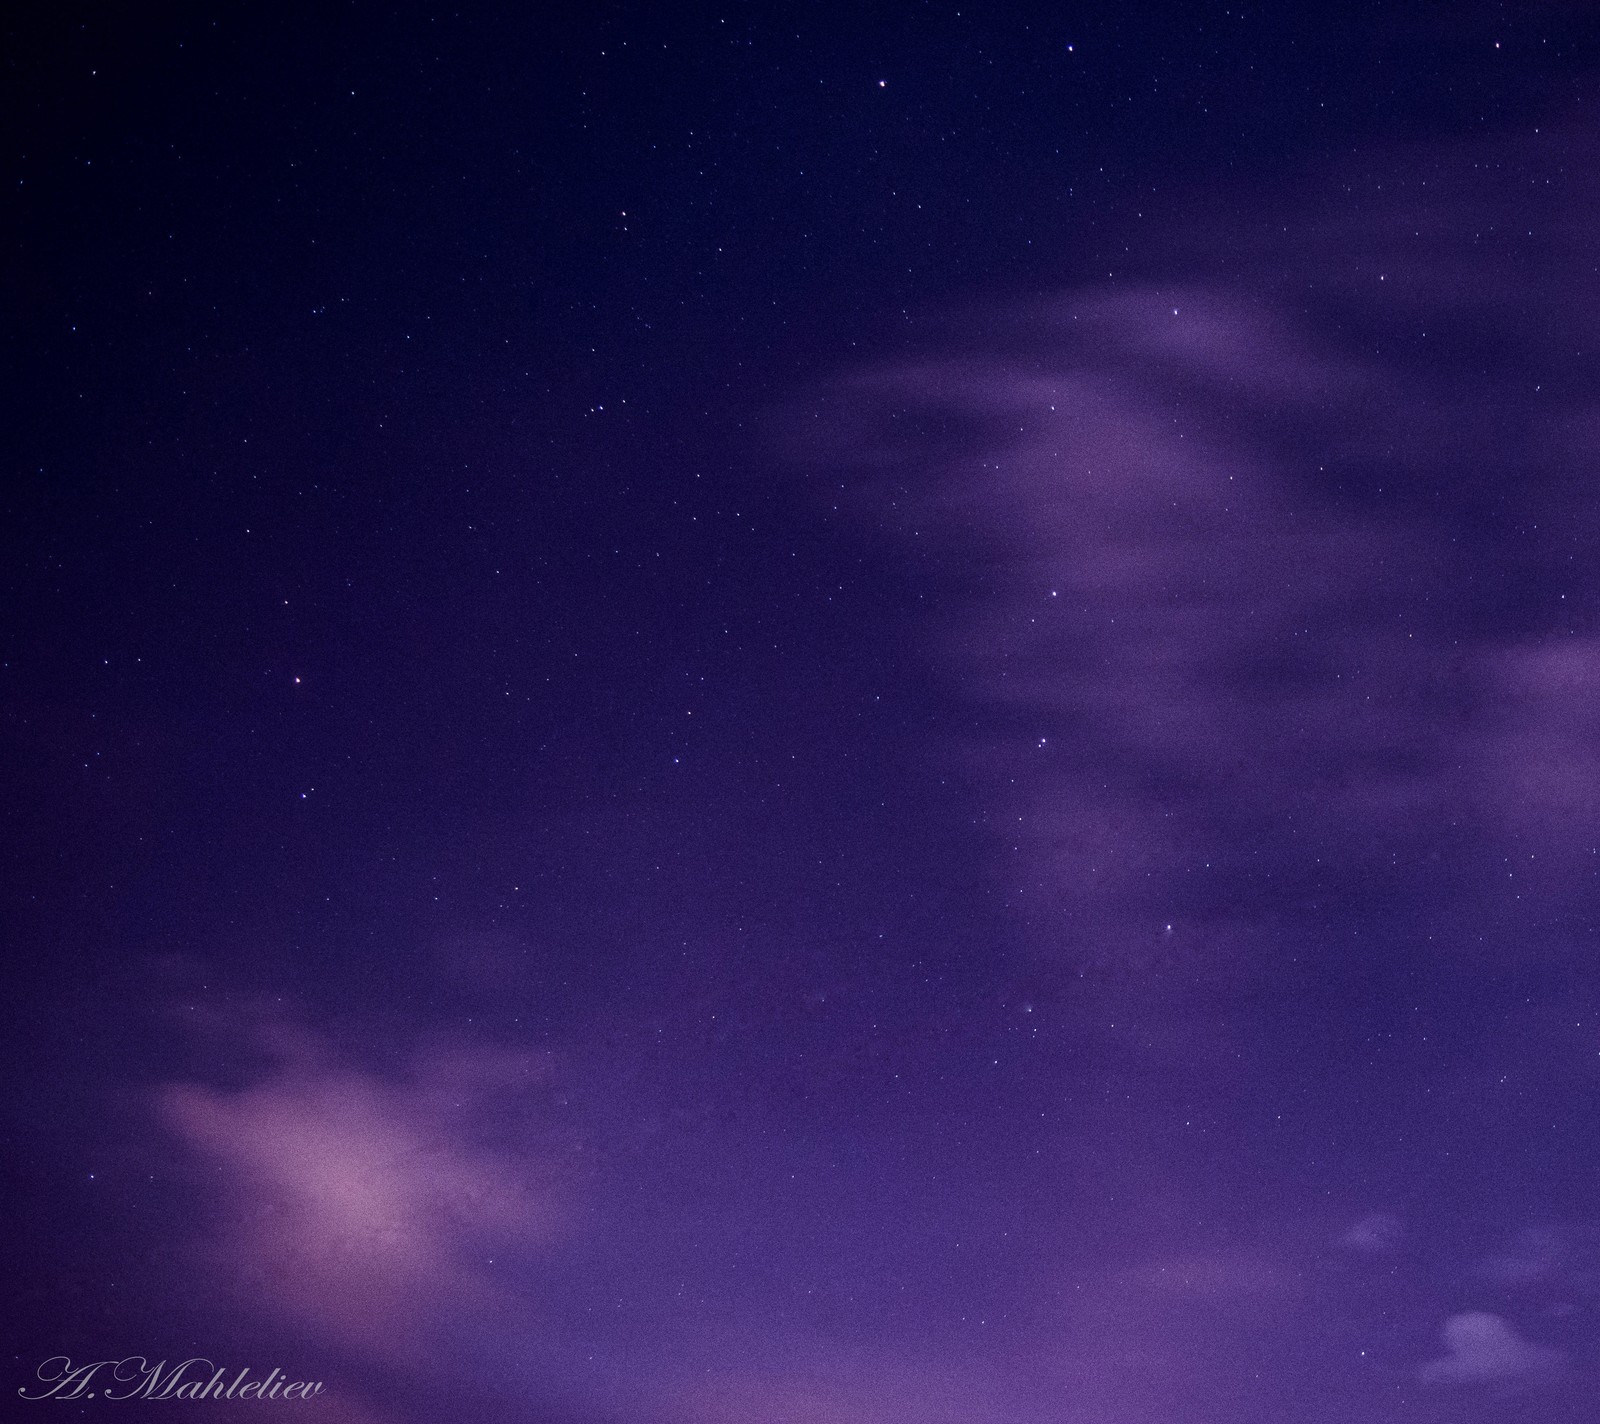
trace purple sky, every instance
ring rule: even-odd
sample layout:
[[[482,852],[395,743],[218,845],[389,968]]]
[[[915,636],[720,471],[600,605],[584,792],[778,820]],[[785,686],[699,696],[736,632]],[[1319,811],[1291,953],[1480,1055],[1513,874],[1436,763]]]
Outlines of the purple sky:
[[[46,147],[19,303],[50,332],[16,464],[6,730],[19,965],[7,1127],[15,1242],[12,1393],[46,1360],[194,1357],[325,1382],[316,1402],[12,1405],[15,1415],[229,1418],[253,1409],[342,1424],[1496,1424],[1585,1420],[1600,1382],[1600,148],[1582,11],[1552,5],[1502,28],[1531,57],[1478,123],[1443,96],[1495,61],[1487,8],[1445,32],[1407,9],[1348,77],[1325,55],[1287,72],[1343,109],[1325,131],[1228,98],[1256,59],[1288,61],[1302,20],[1189,65],[1156,20],[1116,42],[1217,102],[1235,126],[1156,161],[1180,118],[1128,133],[1074,118],[1086,156],[1055,185],[1101,183],[1046,222],[1007,177],[1051,126],[1018,97],[957,138],[969,109],[931,91],[892,124],[859,116],[919,80],[889,36],[784,40],[769,19],[734,21],[778,72],[861,89],[828,117],[753,98],[717,24],[621,15],[563,29],[549,71],[593,78],[605,46],[687,46],[696,80],[644,97],[552,99],[530,144],[536,257],[512,256],[508,194],[467,200],[458,227],[445,176],[489,151],[462,136],[502,110],[492,27],[450,41],[479,105],[431,140],[421,118],[384,147],[432,41],[417,25],[372,52],[358,23],[293,71],[273,128],[229,118],[258,207],[304,202],[257,246],[201,258],[197,214],[225,210],[228,180],[129,196],[168,129],[225,166],[148,59],[121,116],[103,114]],[[1034,82],[1114,40],[1115,25],[1084,20],[1070,54],[1004,19],[963,43],[928,30],[915,55]],[[414,239],[268,163],[346,163],[306,182],[427,194]],[[49,29],[36,38],[39,111],[66,110],[82,54]],[[1412,107],[1356,101],[1413,42],[1433,66]],[[860,255],[1039,250],[902,281]],[[267,82],[243,24],[236,47],[194,62],[245,96]],[[897,184],[981,205],[923,235]],[[368,77],[382,94],[349,143],[326,107]],[[949,127],[950,173],[916,166],[860,177]],[[773,163],[825,174],[818,192],[750,199]],[[655,157],[605,167],[582,117]],[[125,187],[99,192],[61,156],[105,154]],[[320,268],[301,236],[326,229],[346,265]]]

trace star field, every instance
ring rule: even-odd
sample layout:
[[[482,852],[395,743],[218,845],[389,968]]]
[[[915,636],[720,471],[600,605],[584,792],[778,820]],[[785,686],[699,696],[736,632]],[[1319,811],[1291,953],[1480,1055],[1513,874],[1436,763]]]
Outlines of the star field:
[[[3,644],[10,1362],[16,1409],[153,1416],[177,1400],[116,1400],[111,1366],[71,1397],[49,1370],[135,1356],[323,1383],[289,1408],[330,1424],[968,1424],[1477,1424],[1587,1420],[1600,1360],[1595,927],[1600,874],[1600,507],[1594,495],[1596,20],[1586,5],[1463,5],[742,7],[49,9],[9,17]]]

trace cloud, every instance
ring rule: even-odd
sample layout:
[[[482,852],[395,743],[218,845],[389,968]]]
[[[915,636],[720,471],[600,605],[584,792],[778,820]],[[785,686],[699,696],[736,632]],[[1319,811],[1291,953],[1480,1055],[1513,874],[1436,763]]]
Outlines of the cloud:
[[[1361,1219],[1339,1238],[1339,1244],[1347,1249],[1368,1255],[1392,1255],[1400,1249],[1405,1235],[1403,1223],[1395,1216],[1385,1213],[1375,1213]]]
[[[1600,1230],[1591,1223],[1547,1223],[1526,1227],[1514,1234],[1502,1248],[1479,1260],[1474,1271],[1478,1278],[1563,1305],[1600,1294]]]
[[[798,411],[790,431],[825,498],[927,570],[926,659],[953,706],[941,755],[965,772],[1008,928],[1059,1037],[1076,1163],[1114,1162],[1118,1192],[1164,1211],[1125,1210],[1137,1267],[1075,1327],[1083,1387],[1182,1415],[1186,1389],[1227,1356],[1217,1343],[1247,1319],[1253,1359],[1268,1355],[1249,1304],[1292,1276],[1292,1250],[1206,1257],[1196,1221],[1242,1223],[1263,1199],[1351,1253],[1395,1257],[1405,1236],[1387,1213],[1334,1226],[1323,1204],[1430,1178],[1447,1142],[1452,1179],[1480,1152],[1501,1176],[1516,1171],[1526,1110],[1507,1107],[1505,1060],[1531,1103],[1547,1078],[1597,1061],[1588,1036],[1552,1039],[1562,1063],[1531,1056],[1541,993],[1568,1025],[1591,1017],[1554,968],[1578,962],[1599,834],[1600,655],[1582,557],[1600,535],[1591,471],[1600,452],[1600,404],[1567,364],[1600,324],[1588,139],[1526,134],[1498,141],[1373,154],[1308,175],[1296,192],[1246,193],[1167,216],[1120,267],[1137,276],[949,317],[923,349],[845,372]],[[1454,1316],[1429,1380],[1520,1378],[1560,1359],[1493,1315]],[[1417,1271],[1340,1271],[1351,1317],[1421,1310]],[[1283,1325],[1338,1370],[1370,1343],[1315,1300],[1294,1298]],[[1495,1094],[1434,1093],[1434,1081],[1491,1066]],[[1210,1198],[1213,1180],[1246,1181],[1271,1183],[1234,1203]],[[1507,969],[1536,987],[1510,1001]],[[1419,1191],[1419,1232],[1439,1206]]]
[[[405,1055],[399,1072],[382,1074],[346,1063],[330,1042],[279,1012],[242,1017],[235,1031],[272,1065],[247,1088],[219,1088],[196,1083],[171,1083],[158,1092],[155,1105],[164,1124],[220,1186],[216,1218],[194,1247],[220,1279],[234,1280],[251,1305],[378,1358],[406,1358],[453,1320],[499,1317],[512,1305],[489,1263],[496,1253],[523,1251],[554,1239],[563,1220],[559,1194],[538,1154],[513,1156],[485,1145],[478,1125],[484,1108],[537,1089],[546,1071],[539,1058],[474,1046],[419,1048]]]
[[[1487,1279],[1510,1286],[1540,1285],[1556,1281],[1573,1254],[1570,1244],[1562,1232],[1548,1227],[1534,1227],[1519,1232],[1504,1250],[1492,1254],[1479,1263],[1478,1273]]]
[[[1571,137],[1494,148],[1422,149],[1368,159],[1382,181],[1334,172],[1255,206],[1284,222],[1175,221],[1134,263],[1149,275],[961,319],[942,349],[846,374],[824,396],[836,441],[810,433],[810,454],[839,473],[828,494],[954,572],[928,652],[967,714],[960,753],[983,797],[998,867],[1045,953],[1143,994],[1182,982],[1186,995],[1260,971],[1265,945],[1378,913],[1400,931],[1408,914],[1471,954],[1526,957],[1530,914],[1545,954],[1567,946],[1600,829],[1594,798],[1600,647],[1567,589],[1572,552],[1600,532],[1600,514],[1583,475],[1600,451],[1600,410],[1582,385],[1541,378],[1553,347],[1582,349],[1600,302],[1584,251],[1592,227],[1582,187],[1560,176],[1590,144]],[[1474,239],[1519,202],[1495,174],[1538,171],[1539,263]]]
[[[1508,1322],[1495,1314],[1471,1312],[1450,1316],[1440,1332],[1448,1351],[1444,1357],[1427,1362],[1418,1370],[1418,1379],[1430,1384],[1465,1384],[1511,1380],[1555,1371],[1565,1358],[1562,1351],[1525,1341]]]
[[[979,728],[963,750],[1017,893],[1077,962],[1148,985],[1157,961],[1227,967],[1241,929],[1229,920],[1248,880],[1257,920],[1296,908],[1324,864],[1349,876],[1417,824],[1451,815],[1456,749],[1440,743],[1433,687],[1440,681],[1441,605],[1408,593],[1443,581],[1434,539],[1408,522],[1372,519],[1294,488],[1273,448],[1248,434],[1268,382],[1289,386],[1283,419],[1361,382],[1338,375],[1295,322],[1239,300],[1146,290],[1091,295],[1051,317],[1058,349],[1026,361],[999,353],[871,373],[850,391],[926,423],[953,420],[993,431],[988,445],[881,481],[904,494],[891,502],[907,534],[974,559],[981,592],[945,626],[934,651]]]

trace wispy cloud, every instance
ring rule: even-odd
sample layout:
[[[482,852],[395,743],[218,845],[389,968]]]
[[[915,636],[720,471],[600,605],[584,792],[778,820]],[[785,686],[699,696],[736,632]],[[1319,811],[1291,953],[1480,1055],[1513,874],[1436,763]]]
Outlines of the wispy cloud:
[[[1519,1093],[1540,1091],[1525,1037],[1533,1024],[1561,1021],[1559,1074],[1591,1071],[1595,1047],[1552,967],[1576,963],[1600,842],[1600,649],[1581,563],[1600,529],[1589,471],[1600,452],[1600,405],[1570,363],[1591,346],[1600,311],[1586,138],[1568,133],[1391,152],[1311,175],[1294,190],[1195,205],[1123,264],[1138,276],[952,317],[919,352],[846,372],[800,411],[791,432],[828,498],[934,570],[925,654],[959,709],[950,733],[989,839],[994,879],[1072,1048],[1069,1101],[1117,1103],[1121,1116],[1081,1114],[1071,1149],[1084,1161],[1124,1163],[1118,1189],[1201,1223],[1192,1242],[1121,1240],[1131,1266],[1084,1311],[1070,1350],[1108,1407],[1182,1409],[1185,1376],[1217,1369],[1217,1340],[1242,1330],[1260,1352],[1276,1326],[1251,1318],[1251,1302],[1274,1293],[1335,1370],[1371,1363],[1354,1293],[1387,1289],[1385,1311],[1438,1312],[1436,1285],[1332,1268],[1339,1306],[1295,1290],[1297,1265],[1330,1245],[1397,1265],[1406,1231],[1386,1212],[1337,1227],[1325,1215],[1330,1184],[1360,1201],[1360,1153],[1418,1181],[1434,1170],[1420,1139],[1407,1166],[1380,1124],[1399,1079],[1383,1076],[1396,1042],[1413,1056],[1413,1134],[1450,1133],[1453,1167],[1481,1143],[1468,1119],[1510,1134],[1504,1069],[1466,1101],[1433,1089],[1514,1061]],[[1303,1198],[1278,1202],[1316,1241],[1258,1252],[1241,1209],[1208,1201],[1208,1171],[1228,1175],[1203,1115],[1171,1106],[1204,1099],[1209,1084],[1222,1116],[1247,1101],[1271,1134],[1306,1101],[1327,1131],[1294,1139],[1303,1167],[1261,1134],[1232,1141]],[[1294,1098],[1260,1072],[1257,1044],[1283,1039],[1253,1018],[1288,979],[1325,994],[1347,1063],[1298,1065]],[[1453,1315],[1430,1382],[1548,1375],[1560,1356],[1493,1314]],[[1531,972],[1538,987],[1481,1024],[1424,1024],[1422,1003],[1441,975],[1470,1014],[1504,992],[1503,975]],[[1539,1253],[1502,1270],[1547,1269]]]
[[[157,1107],[166,1126],[218,1180],[216,1219],[196,1248],[213,1266],[216,1279],[236,1280],[250,1304],[286,1318],[319,1338],[340,1340],[376,1357],[406,1359],[453,1320],[502,1315],[511,1305],[492,1258],[547,1243],[561,1230],[562,1203],[548,1165],[536,1153],[513,1156],[485,1144],[478,1129],[485,1106],[537,1089],[546,1070],[539,1058],[470,1045],[410,1051],[393,1074],[382,1074],[344,1060],[329,1040],[280,1013],[243,1016],[233,1027],[271,1066],[250,1086],[228,1089],[196,1083],[172,1083],[159,1092]]]
[[[1417,1375],[1423,1382],[1433,1384],[1474,1384],[1505,1381],[1549,1373],[1558,1368],[1564,1358],[1560,1350],[1528,1342],[1502,1317],[1484,1312],[1467,1312],[1447,1318],[1441,1332],[1448,1353],[1423,1365]]]
[[[944,350],[848,374],[825,397],[840,439],[822,455],[849,472],[842,495],[912,548],[937,550],[963,589],[929,647],[975,727],[964,747],[1013,893],[1039,916],[1051,954],[1147,979],[1163,964],[1230,976],[1245,968],[1237,902],[1280,941],[1285,923],[1384,910],[1395,924],[1414,912],[1467,953],[1509,952],[1498,932],[1535,914],[1550,950],[1565,945],[1562,918],[1588,883],[1600,821],[1593,799],[1600,648],[1570,590],[1571,558],[1600,518],[1576,471],[1600,450],[1598,408],[1581,385],[1539,375],[1563,332],[1581,349],[1584,314],[1600,311],[1580,240],[1591,228],[1580,184],[1540,185],[1537,244],[1546,279],[1531,284],[1514,245],[1467,240],[1509,220],[1511,194],[1478,149],[1391,154],[1388,174],[1325,210],[1316,185],[1263,206],[1291,209],[1284,224],[1231,230],[1209,218],[1175,222],[1169,251],[1147,242],[1138,279],[973,317]],[[1533,172],[1565,173],[1576,140],[1506,143]],[[1515,348],[1528,365],[1514,378],[1473,354],[1484,344]]]
[[[1363,1254],[1379,1256],[1392,1255],[1400,1249],[1405,1237],[1404,1225],[1398,1217],[1385,1213],[1373,1213],[1358,1221],[1339,1237],[1338,1244],[1347,1249]]]

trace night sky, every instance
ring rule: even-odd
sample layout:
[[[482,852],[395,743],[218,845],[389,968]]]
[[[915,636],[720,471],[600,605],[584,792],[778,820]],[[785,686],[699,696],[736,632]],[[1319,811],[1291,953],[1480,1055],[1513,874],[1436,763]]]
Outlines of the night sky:
[[[1600,1391],[1600,12],[1583,3],[606,5],[80,7],[34,0],[3,21],[5,343],[0,638],[5,990],[6,1419],[292,1418],[351,1424],[1584,1424]],[[63,1400],[27,1402],[57,1358],[185,1361],[324,1383],[312,1402]]]

